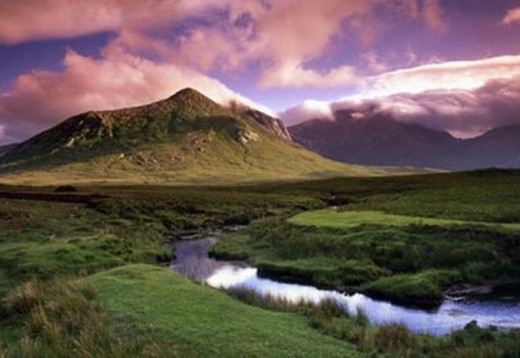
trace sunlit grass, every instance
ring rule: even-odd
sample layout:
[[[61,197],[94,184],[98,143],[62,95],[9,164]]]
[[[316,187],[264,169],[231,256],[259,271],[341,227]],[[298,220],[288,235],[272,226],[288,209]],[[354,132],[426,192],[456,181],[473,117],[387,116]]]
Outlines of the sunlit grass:
[[[408,226],[412,225],[421,226],[437,226],[441,227],[462,226],[466,227],[471,226],[481,226],[500,229],[515,230],[520,230],[520,223],[512,223],[508,224],[502,223],[492,223],[475,221],[457,220],[453,220],[434,218],[411,216],[389,214],[379,211],[342,211],[331,209],[321,210],[306,212],[296,215],[287,221],[293,224],[308,226],[319,226],[337,228],[353,228],[360,225],[376,225],[399,226]]]
[[[290,313],[274,312],[246,305],[217,290],[198,285],[177,274],[153,266],[133,265],[98,274],[89,279],[112,312],[128,315],[140,327],[148,327],[153,330],[155,336],[165,339],[169,337],[174,340],[181,342],[201,355],[208,356],[350,356],[355,355],[354,346],[321,334],[309,326],[305,317]]]

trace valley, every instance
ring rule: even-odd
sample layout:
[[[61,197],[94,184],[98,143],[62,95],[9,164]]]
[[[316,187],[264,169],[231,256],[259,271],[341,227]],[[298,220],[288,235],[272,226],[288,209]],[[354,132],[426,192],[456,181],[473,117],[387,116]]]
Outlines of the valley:
[[[227,357],[520,358],[520,27],[519,0],[324,0],[152,0],[67,1],[63,0],[0,0],[0,358],[114,358]]]
[[[245,230],[224,234],[211,253],[217,257],[245,260],[257,266],[260,275],[324,287],[363,292],[374,297],[385,297],[398,305],[427,306],[438,305],[450,289],[470,285],[506,283],[518,276],[519,265],[518,242],[518,171],[494,171],[464,173],[332,179],[224,186],[104,185],[75,185],[78,195],[91,195],[96,198],[86,203],[0,198],[0,270],[2,305],[1,346],[7,356],[40,352],[50,355],[82,350],[92,352],[98,349],[115,354],[195,355],[244,353],[311,356],[325,352],[329,356],[385,354],[403,354],[411,349],[418,355],[471,354],[483,349],[497,355],[518,351],[518,330],[503,331],[470,324],[463,330],[439,337],[412,333],[401,325],[373,326],[364,315],[346,314],[327,300],[316,306],[304,303],[297,304],[240,290],[227,293],[193,282],[168,269],[169,262],[176,253],[171,251],[171,240],[180,240],[183,232],[209,233],[229,225],[249,225]],[[36,195],[72,195],[68,193],[54,193],[55,186],[29,187],[2,185],[2,192],[30,192]],[[52,307],[62,307],[58,316]],[[359,215],[355,221],[349,215]]]

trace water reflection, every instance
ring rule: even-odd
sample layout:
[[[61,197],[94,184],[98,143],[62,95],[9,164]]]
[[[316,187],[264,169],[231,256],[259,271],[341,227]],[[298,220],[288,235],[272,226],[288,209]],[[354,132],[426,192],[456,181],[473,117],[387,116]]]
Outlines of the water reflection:
[[[173,262],[173,269],[191,278],[204,282],[213,287],[226,289],[233,288],[248,288],[262,295],[268,295],[285,299],[294,302],[304,301],[317,303],[324,299],[334,299],[351,315],[355,315],[358,309],[362,310],[372,324],[403,323],[413,332],[440,335],[447,334],[454,330],[462,328],[473,319],[482,327],[493,325],[503,328],[520,327],[520,296],[515,289],[506,290],[507,298],[499,293],[476,299],[467,299],[462,301],[446,300],[437,311],[433,312],[403,307],[384,301],[372,299],[362,294],[346,295],[335,291],[323,290],[310,286],[277,282],[272,280],[258,277],[256,268],[246,266],[241,264],[219,261],[207,257],[207,251],[216,241],[215,237],[201,240],[179,242],[175,244],[177,258]]]

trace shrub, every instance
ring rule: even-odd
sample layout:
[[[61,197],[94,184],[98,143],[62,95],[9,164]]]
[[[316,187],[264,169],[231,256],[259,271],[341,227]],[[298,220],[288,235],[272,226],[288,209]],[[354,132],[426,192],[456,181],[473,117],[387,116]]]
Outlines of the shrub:
[[[378,327],[375,334],[375,343],[377,347],[383,350],[398,351],[404,351],[410,348],[413,339],[412,335],[408,329],[403,325],[387,325]]]

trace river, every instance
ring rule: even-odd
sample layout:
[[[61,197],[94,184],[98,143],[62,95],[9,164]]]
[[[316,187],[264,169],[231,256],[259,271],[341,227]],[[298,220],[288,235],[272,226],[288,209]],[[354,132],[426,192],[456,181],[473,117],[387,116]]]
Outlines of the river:
[[[210,237],[203,239],[179,241],[174,243],[176,257],[171,264],[172,269],[186,276],[215,288],[248,288],[259,294],[282,298],[295,302],[304,301],[317,303],[324,299],[333,299],[350,315],[354,315],[360,310],[366,315],[370,323],[377,325],[393,323],[401,323],[408,327],[412,332],[436,335],[444,335],[462,328],[474,319],[480,327],[496,326],[501,329],[520,328],[520,287],[514,286],[498,288],[488,294],[445,299],[437,310],[431,311],[404,307],[381,300],[373,299],[360,293],[346,294],[335,291],[319,289],[315,287],[297,284],[283,283],[257,276],[257,269],[244,263],[218,261],[208,257],[208,249],[217,242],[217,238]]]

